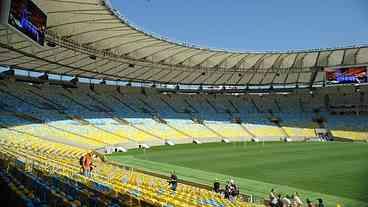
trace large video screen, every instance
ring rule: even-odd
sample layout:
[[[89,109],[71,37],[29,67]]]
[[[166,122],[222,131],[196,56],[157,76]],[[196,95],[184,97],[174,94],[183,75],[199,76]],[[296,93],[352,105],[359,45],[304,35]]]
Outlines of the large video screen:
[[[351,67],[349,68],[344,68],[330,69],[326,69],[326,80],[332,83],[364,83],[368,82],[367,67]]]
[[[47,22],[47,17],[45,13],[39,8],[30,0],[12,0],[11,2],[9,14],[8,23],[9,24],[34,41],[43,46],[45,39],[45,33]]]
[[[8,11],[7,9],[6,11],[6,4],[7,4],[6,0],[0,0],[0,24],[7,24],[7,18],[8,20],[7,16],[9,12]]]

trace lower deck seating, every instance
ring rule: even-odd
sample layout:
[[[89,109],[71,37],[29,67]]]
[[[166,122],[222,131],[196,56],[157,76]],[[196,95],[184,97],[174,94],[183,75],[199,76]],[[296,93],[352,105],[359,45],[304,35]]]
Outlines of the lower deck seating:
[[[305,138],[312,138],[316,137],[315,128],[311,128],[297,127],[292,127],[284,126],[283,128],[290,137]]]
[[[225,123],[207,123],[209,124],[205,124],[210,128],[223,136],[224,138],[233,139],[251,138],[251,135],[244,130],[240,125],[241,124]]]
[[[31,199],[24,200],[31,206],[42,203],[52,206],[133,206],[206,206],[207,201],[211,201],[213,207],[218,206],[243,207],[258,206],[255,204],[251,204],[238,200],[231,202],[210,191],[196,187],[183,184],[179,184],[178,188],[175,194],[170,190],[166,180],[142,173],[129,170],[104,162],[98,158],[94,162],[96,166],[91,178],[80,175],[79,159],[80,153],[84,153],[88,151],[64,145],[45,141],[42,145],[35,137],[30,139],[18,140],[17,146],[11,142],[14,140],[2,140],[2,145],[0,145],[0,162],[2,165],[1,169],[8,169],[6,174],[20,180],[22,184],[18,184],[17,186],[23,185],[25,189],[30,189],[19,193],[20,197],[23,193],[27,193],[29,198],[31,191],[32,193]],[[125,202],[133,202],[133,200],[137,203],[126,205]],[[70,156],[70,151],[74,151],[73,156]],[[0,176],[4,172],[0,170]],[[33,146],[31,149],[27,144]]]
[[[143,124],[135,125],[139,128],[145,131],[151,132],[158,137],[165,140],[171,140],[184,139],[189,138],[183,134],[172,128],[171,128],[165,124],[159,123],[151,123],[149,124]]]
[[[277,116],[281,117],[281,121],[280,125],[290,137],[305,138],[313,138],[317,137],[315,130],[317,128],[319,128],[318,124],[314,122],[312,122],[312,115],[310,114],[304,113],[300,113],[298,114],[294,113],[292,114],[277,114]]]
[[[246,124],[249,131],[253,133],[256,137],[263,138],[284,138],[285,136],[285,135],[282,130],[278,127],[270,124],[268,125]]]
[[[348,138],[354,140],[368,140],[368,133],[367,131],[363,132],[354,131],[348,130],[331,130],[332,135],[335,137],[344,138]]]
[[[67,143],[72,143],[77,146],[84,146],[92,149],[102,147],[107,144],[103,141],[100,141],[93,138],[87,137],[81,134],[76,134],[71,132],[64,128],[56,128],[41,124],[32,124],[30,125],[18,126],[7,128],[1,129],[4,131],[12,131],[16,132],[20,136],[32,136],[50,140],[54,140],[58,142]]]
[[[205,125],[194,123],[183,124],[177,123],[171,123],[172,126],[191,136],[192,138],[197,139],[203,139],[214,138],[218,138],[218,136],[213,132],[204,126]]]
[[[341,138],[348,138],[354,140],[368,140],[368,123],[364,116],[362,117],[358,117],[355,115],[345,115],[343,120],[340,115],[329,115],[325,114],[325,116],[328,120],[326,124],[333,136]]]

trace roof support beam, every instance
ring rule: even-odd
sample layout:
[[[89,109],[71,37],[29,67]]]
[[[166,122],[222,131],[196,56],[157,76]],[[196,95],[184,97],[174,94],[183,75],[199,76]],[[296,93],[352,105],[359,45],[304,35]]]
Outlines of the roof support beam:
[[[273,72],[274,69],[275,71],[274,64],[277,63],[280,59],[281,57],[282,59],[282,54],[279,54],[275,61],[273,63],[271,67],[267,69],[267,72],[266,70],[265,75],[260,82],[260,83],[264,83],[263,82],[266,77],[268,73]],[[272,83],[276,76],[274,76],[270,84],[272,84]]]
[[[129,54],[134,53],[142,49],[148,48],[156,46],[165,45],[168,43],[164,42],[159,41],[159,42],[151,44],[146,45],[142,47],[135,49],[131,51],[127,51],[126,54]]]
[[[238,61],[231,69],[238,71],[239,71],[241,64],[243,64],[244,61],[245,63],[246,58],[247,58],[252,54],[245,54],[245,56]],[[239,70],[236,70],[237,69]]]
[[[199,51],[195,53],[188,57],[187,57],[183,60],[176,64],[177,65],[178,65],[182,64],[188,60],[192,59],[194,57],[203,53],[208,52],[207,50],[199,50]]]
[[[136,75],[132,77],[133,79],[138,78],[142,75],[146,73],[148,71],[144,68],[146,67],[141,67],[143,68],[139,68],[139,70],[135,71],[133,71],[138,73]],[[133,72],[130,73],[127,74],[130,75],[133,73]]]
[[[79,58],[76,60],[70,63],[67,64],[70,65],[71,65],[83,60],[90,57],[86,56],[85,56],[80,58]],[[79,56],[80,54],[72,56],[71,56],[60,61],[68,60]],[[77,67],[73,68],[70,70],[66,71],[66,73],[69,73],[73,71],[78,71],[78,69],[74,69]],[[51,71],[58,70],[63,67],[59,67],[57,68],[52,69],[54,70],[49,70]]]
[[[357,57],[359,52],[361,48],[358,48],[356,52],[354,54],[354,64],[357,64],[358,60],[357,62]]]
[[[228,79],[225,81],[225,84],[229,84],[228,83],[233,77],[235,75],[239,76],[240,73],[236,73],[232,72]]]
[[[155,51],[153,53],[146,55],[143,57],[141,57],[141,59],[145,59],[151,56],[153,56],[161,52],[171,50],[177,48],[179,48],[179,46],[175,45],[172,46],[168,45],[171,47],[166,48],[166,47],[162,49]]]
[[[292,63],[290,68],[301,68],[303,67],[303,63],[305,58],[307,54],[308,53],[298,53],[295,58],[293,62],[294,63]],[[300,67],[297,66],[297,61],[301,62],[301,63]],[[301,56],[300,58],[299,60],[299,56]]]
[[[145,37],[130,41],[119,44],[109,48],[105,48],[105,50],[110,50],[114,49],[127,45],[135,43],[139,41],[140,42],[145,42],[158,41],[155,39],[153,39],[147,36],[145,36]]]
[[[110,21],[116,20],[114,21],[118,20],[114,17],[115,18],[111,18],[95,19],[90,19],[78,21],[68,22],[60,24],[55,25],[51,25],[46,28],[49,29],[53,29],[64,26],[79,24],[86,23],[101,24],[105,24],[107,23],[102,21],[107,21],[112,20]]]
[[[113,67],[110,67],[103,71],[100,72],[104,74],[116,68],[118,68],[124,65],[126,63],[120,63],[122,64],[111,66]],[[94,77],[98,76],[96,75],[94,76],[92,77]]]
[[[263,54],[255,63],[255,64],[250,68],[254,70],[250,70],[252,71],[251,78],[248,80],[247,85],[250,83],[259,69],[260,65],[264,60],[267,55],[270,55],[268,54]],[[260,83],[259,81],[258,85]]]
[[[101,42],[107,40],[123,37],[132,37],[141,36],[141,34],[137,34],[136,32],[128,32],[130,33],[126,33],[110,36],[99,39],[89,42],[82,43],[85,45],[88,45],[95,44],[99,42]]]
[[[109,31],[111,30],[116,31],[113,29],[120,29],[117,31],[121,32],[119,31],[127,31],[131,30],[131,29],[127,27],[122,27],[120,24],[119,26],[111,27],[106,27],[90,30],[85,31],[76,33],[74,33],[70,35],[64,36],[67,38],[77,37],[78,36],[90,33],[102,31]]]
[[[18,63],[17,62],[16,66],[29,63],[33,62],[37,62],[37,60],[33,59],[34,60]],[[48,55],[41,58],[49,58],[55,56],[55,54],[50,54],[52,55]],[[63,50],[59,53],[58,54],[64,53],[68,51],[68,50],[65,49]],[[45,51],[41,51],[40,53],[36,53],[39,54],[43,52],[47,52]],[[39,65],[42,66],[44,65]],[[48,51],[50,51],[49,49]]]
[[[89,67],[87,66],[93,65],[95,64],[96,66],[94,67],[98,67],[107,63],[109,61],[105,59],[99,59],[101,60],[93,61],[92,62],[79,66],[81,68]],[[74,70],[69,70],[71,71],[66,71],[66,73],[71,72]],[[78,72],[77,75],[79,75]],[[102,65],[101,63],[102,61]]]
[[[190,72],[189,74],[185,76],[179,81],[177,82],[185,82],[183,81],[192,75]]]
[[[48,15],[53,14],[61,14],[70,13],[85,14],[80,12],[93,12],[101,11],[105,11],[107,10],[103,8],[101,9],[86,9],[70,10],[66,10],[52,11],[48,12]],[[91,13],[87,13],[89,14]],[[109,15],[111,15],[110,13]]]
[[[43,63],[37,66],[38,68],[42,68],[46,67],[50,65],[56,65],[57,67],[57,64],[50,64],[48,61],[47,63]],[[56,68],[55,68],[51,70],[49,70],[49,72],[53,72],[55,70],[59,69],[60,67]],[[72,56],[70,57],[74,57],[76,56]],[[73,71],[75,70],[70,70]]]
[[[197,80],[202,76],[203,76],[202,73],[198,73],[198,77],[197,75],[192,81],[193,83]]]
[[[138,68],[135,68],[136,70],[131,71],[126,74],[123,75],[128,77],[132,74],[136,72],[143,72],[141,71],[145,72],[144,69],[145,68],[146,68],[145,66]],[[131,77],[129,78],[133,79],[135,79],[137,78]]]
[[[152,73],[148,78],[147,76],[147,80],[151,80],[154,75],[157,75],[163,72],[167,72],[167,70],[160,69],[160,71],[156,73]],[[170,74],[170,71],[169,72]]]
[[[165,61],[169,59],[169,60],[173,58],[177,55],[181,54],[188,51],[189,50],[193,50],[192,48],[182,47],[183,49],[177,52],[170,55],[171,56],[166,57],[162,60],[160,61],[165,62],[167,62]],[[170,64],[172,63],[167,63]]]
[[[311,89],[313,86],[313,84],[316,78],[319,71],[322,71],[320,70],[324,68],[318,67],[314,67],[312,68],[311,69],[311,77],[309,83],[309,88]],[[299,80],[298,81],[299,83]]]
[[[202,63],[203,64],[210,59],[214,57],[219,55],[223,55],[223,53],[215,53],[211,55],[206,58],[200,62],[193,66],[191,67],[201,67]]]
[[[221,65],[225,63],[228,59],[232,57],[237,56],[244,55],[242,54],[238,54],[235,53],[231,54],[226,57],[214,66],[216,68],[220,67]]]
[[[128,64],[126,67],[122,68],[122,70],[120,70],[112,74],[113,76],[118,74],[124,71],[129,68],[130,68]]]
[[[212,83],[209,84],[219,84],[217,82],[222,79],[222,77],[227,73],[224,72]]]

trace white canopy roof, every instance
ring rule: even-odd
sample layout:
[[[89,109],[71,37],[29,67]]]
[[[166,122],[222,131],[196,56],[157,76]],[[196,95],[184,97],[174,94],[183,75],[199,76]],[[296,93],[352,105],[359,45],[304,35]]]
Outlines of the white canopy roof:
[[[56,43],[56,47],[38,47],[22,36],[5,26],[0,26],[0,64],[10,66],[54,73],[102,79],[136,80],[169,83],[195,84],[246,85],[298,84],[309,83],[316,69],[319,70],[313,81],[323,81],[323,71],[316,68],[325,67],[335,67],[364,65],[368,63],[368,46],[361,46],[342,48],[276,52],[235,52],[200,48],[174,42],[148,34],[130,25],[127,21],[120,17],[117,11],[112,9],[109,3],[103,0],[35,0],[36,4],[48,13],[48,28],[47,41]]]

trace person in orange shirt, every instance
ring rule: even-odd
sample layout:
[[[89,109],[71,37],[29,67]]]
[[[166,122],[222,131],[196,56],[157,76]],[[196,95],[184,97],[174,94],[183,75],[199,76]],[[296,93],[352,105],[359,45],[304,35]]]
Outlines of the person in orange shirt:
[[[92,162],[92,157],[91,153],[87,153],[85,156],[83,164],[84,174],[85,176],[89,177],[91,176]]]

